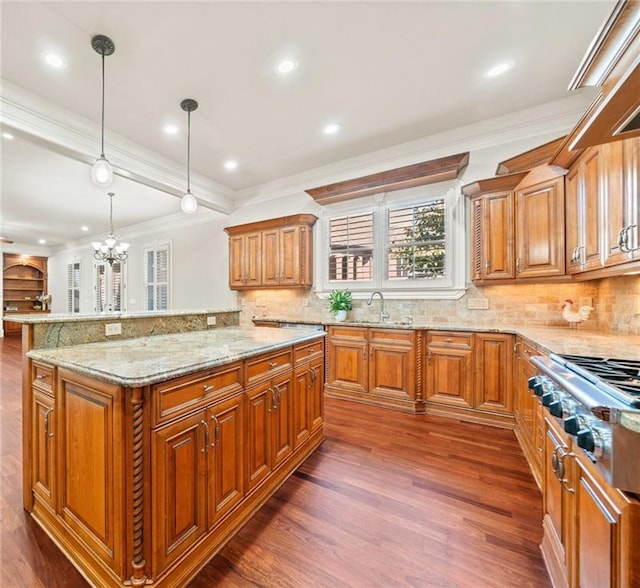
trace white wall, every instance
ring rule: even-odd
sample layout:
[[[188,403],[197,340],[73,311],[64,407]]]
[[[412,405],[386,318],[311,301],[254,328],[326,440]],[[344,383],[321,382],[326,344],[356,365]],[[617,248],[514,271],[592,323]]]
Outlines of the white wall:
[[[194,216],[181,215],[142,227],[119,228],[117,233],[131,244],[127,266],[127,311],[142,310],[142,248],[150,244],[167,240],[172,243],[172,309],[235,308],[239,302],[236,294],[228,289],[228,242],[224,227],[292,214],[309,213],[319,215],[322,209],[303,191],[336,180],[340,175],[352,178],[407,164],[406,158],[409,151],[413,162],[422,161],[470,150],[470,163],[459,179],[466,183],[494,175],[497,164],[501,161],[557,138],[571,129],[581,112],[573,100],[558,107],[559,113],[551,116],[549,107],[531,110],[539,119],[531,120],[532,112],[524,112],[519,119],[515,114],[430,137],[397,147],[398,158],[394,159],[393,148],[384,150],[384,158],[375,153],[366,161],[347,161],[282,180],[271,185],[244,190],[238,194],[240,206],[227,217],[208,211],[199,211]],[[51,256],[49,262],[49,292],[53,295],[52,312],[66,312],[66,265],[79,258],[83,266],[82,295],[82,313],[93,313],[93,258],[89,239],[85,244],[72,246]],[[490,131],[491,123],[495,123],[495,134]]]

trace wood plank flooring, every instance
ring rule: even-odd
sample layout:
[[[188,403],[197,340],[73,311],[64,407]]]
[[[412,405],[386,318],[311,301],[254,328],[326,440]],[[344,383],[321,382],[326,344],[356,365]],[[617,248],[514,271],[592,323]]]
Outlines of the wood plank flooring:
[[[413,416],[335,399],[326,399],[326,441],[188,586],[192,588],[228,587],[331,588],[409,587],[466,588],[547,588],[551,586],[539,549],[541,537],[541,497],[512,432],[438,417]],[[72,588],[88,585],[47,536],[21,508],[21,455],[20,340],[9,337],[0,340],[0,450],[2,463],[0,481],[1,587]]]

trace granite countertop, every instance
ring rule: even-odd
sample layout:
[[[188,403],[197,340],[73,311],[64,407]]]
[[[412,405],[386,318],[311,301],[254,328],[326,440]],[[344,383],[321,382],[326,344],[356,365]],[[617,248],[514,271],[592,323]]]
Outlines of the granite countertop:
[[[313,325],[345,326],[400,329],[506,333],[519,335],[546,353],[550,353],[605,357],[640,361],[640,335],[612,333],[582,329],[571,329],[567,326],[539,326],[480,324],[434,324],[424,321],[411,323],[399,322],[343,321],[316,321],[301,319],[287,319],[267,317],[253,317],[254,321],[280,323],[293,323]]]
[[[198,371],[222,365],[303,342],[324,337],[324,332],[310,329],[281,329],[250,327],[227,327],[219,329],[176,334],[151,336],[107,342],[91,343],[51,349],[30,350],[27,354],[32,359],[70,369],[81,374],[126,387],[136,387],[161,382]]]
[[[151,311],[121,312],[98,313],[92,314],[64,313],[36,314],[15,314],[4,312],[2,317],[5,321],[28,324],[66,323],[75,322],[100,321],[108,321],[143,318],[206,315],[241,311],[237,308],[231,308],[229,309],[179,310]]]

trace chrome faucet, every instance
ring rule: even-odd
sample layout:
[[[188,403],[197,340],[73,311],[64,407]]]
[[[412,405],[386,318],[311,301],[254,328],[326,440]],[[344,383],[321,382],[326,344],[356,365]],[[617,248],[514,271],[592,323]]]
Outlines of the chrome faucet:
[[[385,319],[389,318],[389,314],[384,311],[384,299],[382,293],[379,291],[374,291],[370,296],[367,302],[368,305],[372,305],[371,304],[375,295],[379,296],[381,303],[380,318],[380,322],[384,322]]]

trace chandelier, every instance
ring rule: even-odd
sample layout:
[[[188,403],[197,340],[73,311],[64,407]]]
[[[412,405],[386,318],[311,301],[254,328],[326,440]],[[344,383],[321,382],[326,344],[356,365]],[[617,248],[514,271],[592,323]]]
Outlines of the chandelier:
[[[119,242],[114,233],[113,226],[113,192],[109,192],[110,202],[110,231],[106,239],[102,242],[93,242],[92,244],[94,251],[94,259],[101,261],[106,261],[111,265],[115,262],[120,262],[127,259],[127,251],[130,245],[129,243]]]
[[[113,54],[115,50],[115,46],[113,42],[109,37],[102,35],[97,35],[92,38],[91,42],[92,48],[102,57],[102,95],[101,112],[102,116],[101,121],[101,153],[99,157],[95,162],[91,170],[91,178],[96,185],[106,187],[110,186],[113,180],[113,171],[111,166],[104,153],[104,121],[105,109],[104,105],[105,89],[105,56],[109,56]]]

